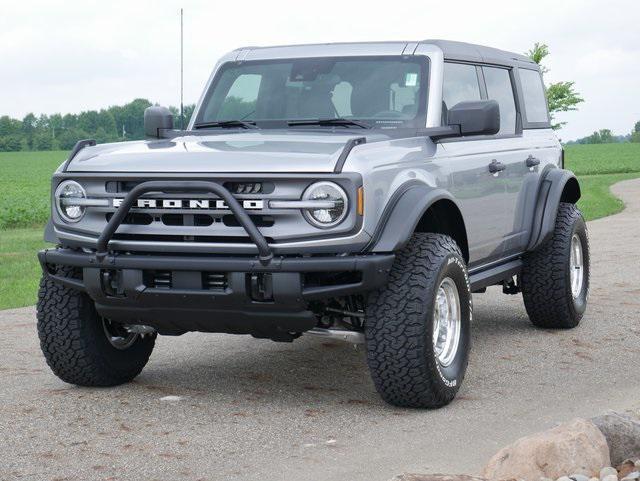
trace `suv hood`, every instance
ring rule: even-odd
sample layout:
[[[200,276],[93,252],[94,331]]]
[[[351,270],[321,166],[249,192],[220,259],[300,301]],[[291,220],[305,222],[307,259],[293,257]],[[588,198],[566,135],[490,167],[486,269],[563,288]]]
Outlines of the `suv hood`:
[[[237,131],[206,135],[186,135],[167,140],[140,141],[105,144],[85,148],[77,154],[68,167],[68,172],[210,172],[214,173],[227,172],[239,173],[252,172],[332,172],[345,145],[350,138],[364,137],[373,138],[365,132],[334,133],[334,131],[324,132],[266,131]]]

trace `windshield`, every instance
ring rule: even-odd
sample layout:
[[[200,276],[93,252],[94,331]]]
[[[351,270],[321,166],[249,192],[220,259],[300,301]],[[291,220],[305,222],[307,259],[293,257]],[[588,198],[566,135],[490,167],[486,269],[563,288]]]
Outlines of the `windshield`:
[[[317,128],[356,127],[391,128],[418,127],[425,124],[427,63],[425,57],[344,57],[340,58],[314,58],[237,62],[230,62],[223,65],[208,90],[195,123],[196,127],[222,126],[218,122],[228,122],[224,126],[239,126],[239,123],[228,124],[231,120],[255,123],[258,127],[307,126],[315,124],[295,122],[302,120],[325,120],[317,124]],[[342,119],[338,123],[329,119]]]

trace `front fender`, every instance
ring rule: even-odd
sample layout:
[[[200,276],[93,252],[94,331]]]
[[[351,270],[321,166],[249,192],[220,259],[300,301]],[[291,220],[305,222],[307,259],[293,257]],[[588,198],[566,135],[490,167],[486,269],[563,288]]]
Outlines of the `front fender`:
[[[452,195],[444,189],[431,187],[418,181],[405,184],[395,192],[385,207],[370,242],[364,249],[375,252],[393,252],[404,247],[411,237],[423,215],[429,207],[439,200],[444,199],[450,200],[457,205]]]
[[[550,239],[555,228],[556,218],[560,202],[565,201],[575,203],[579,199],[581,194],[578,181],[573,172],[562,169],[552,169],[545,174],[539,186],[532,228],[531,237],[526,250],[533,251]]]

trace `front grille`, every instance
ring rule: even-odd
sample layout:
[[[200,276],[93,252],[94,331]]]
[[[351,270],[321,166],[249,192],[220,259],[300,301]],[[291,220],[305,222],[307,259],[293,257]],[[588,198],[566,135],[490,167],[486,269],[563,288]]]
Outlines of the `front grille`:
[[[208,290],[225,290],[227,287],[227,276],[225,273],[215,272],[202,272],[202,285],[203,289]]]
[[[275,185],[271,182],[257,182],[247,181],[245,182],[226,182],[222,185],[233,194],[268,194],[273,192]]]
[[[170,235],[138,234],[126,234],[117,233],[113,235],[113,240],[141,241],[162,242],[183,242],[224,243],[255,244],[249,237],[229,236],[215,236],[197,235],[193,236],[189,235]],[[265,237],[268,243],[274,243],[273,237]]]
[[[153,217],[150,215],[145,213],[131,212],[123,219],[122,224],[131,225],[150,225],[153,221]],[[107,213],[105,216],[107,222],[113,217],[113,213]]]
[[[265,181],[256,181],[249,180],[245,181],[224,182],[223,186],[229,190],[232,194],[269,194],[273,192],[275,188],[275,184],[273,182]],[[105,184],[105,191],[109,193],[126,193],[130,191],[142,181],[107,181]]]
[[[248,217],[250,217],[254,224],[258,227],[272,227],[274,224],[274,218],[271,216],[260,216],[252,215]],[[241,225],[237,218],[233,215],[225,215],[222,219],[225,226],[230,227],[238,227]]]
[[[165,214],[161,216],[163,224],[171,226],[195,226],[204,227],[212,225],[215,222],[221,222],[219,217],[214,218],[210,215],[202,214]]]
[[[228,288],[227,274],[222,272],[201,272],[199,280],[197,272],[178,272],[154,270],[146,270],[143,275],[145,286],[157,289],[200,289],[212,291],[224,291]]]
[[[67,240],[78,234],[87,237],[98,237],[119,207],[116,199],[121,202],[132,189],[143,182],[161,180],[166,182],[188,180],[206,180],[224,186],[233,194],[269,244],[287,243],[343,236],[361,226],[362,219],[350,213],[349,218],[334,228],[321,231],[304,219],[304,213],[296,209],[271,209],[269,202],[276,200],[299,200],[305,190],[313,181],[324,178],[313,174],[278,178],[267,175],[262,178],[254,175],[234,174],[216,174],[204,175],[199,173],[169,177],[165,174],[149,175],[134,179],[131,174],[107,179],[99,176],[82,178],[82,184],[90,198],[108,199],[108,205],[87,208],[84,218],[76,225],[65,225],[62,239]],[[234,214],[219,197],[207,192],[191,192],[187,191],[170,193],[151,192],[144,195],[141,200],[154,202],[136,203],[111,239],[118,242],[111,245],[112,250],[120,251],[135,248],[122,242],[145,243],[143,249],[161,252],[164,247],[161,243],[172,243],[171,252],[189,252],[191,243],[255,245]],[[332,176],[330,180],[336,180],[352,198],[354,189],[349,180]]]
[[[146,285],[152,284],[150,287],[161,289],[170,289],[172,286],[172,275],[171,271],[149,271],[150,282]]]

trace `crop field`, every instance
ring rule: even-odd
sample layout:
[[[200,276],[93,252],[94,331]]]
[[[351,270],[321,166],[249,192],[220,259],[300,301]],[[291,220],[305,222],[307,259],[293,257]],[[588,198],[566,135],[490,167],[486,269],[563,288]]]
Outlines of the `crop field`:
[[[68,151],[48,151],[46,152],[0,152],[0,189],[2,193],[0,200],[0,230],[9,228],[42,225],[47,221],[49,210],[49,196],[51,175],[66,158]]]
[[[2,194],[0,198],[0,309],[30,305],[35,304],[39,272],[35,252],[44,246],[42,239],[43,226],[49,215],[50,176],[68,155],[65,151],[49,152],[30,152],[0,153],[0,187]],[[582,196],[579,205],[588,220],[610,215],[623,209],[624,205],[610,193],[609,186],[619,181],[640,176],[640,144],[571,145],[566,147],[566,167],[577,174],[581,182]]]

